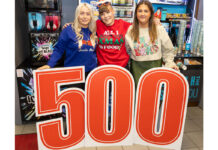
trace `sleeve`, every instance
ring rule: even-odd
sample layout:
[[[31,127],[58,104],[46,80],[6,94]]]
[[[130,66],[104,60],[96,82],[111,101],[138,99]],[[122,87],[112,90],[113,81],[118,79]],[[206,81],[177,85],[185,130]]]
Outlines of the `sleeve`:
[[[130,42],[129,44],[130,40],[129,33],[130,27],[129,27],[126,34],[125,35],[125,44],[126,50],[129,56],[131,56],[131,51]]]
[[[123,22],[123,26],[125,30],[125,34],[128,30],[128,29],[131,25],[132,24],[126,21],[122,20]]]
[[[66,48],[67,38],[68,40],[67,33],[67,28],[65,28],[61,33],[59,37],[58,41],[54,48],[53,52],[47,64],[48,65],[52,68],[56,65],[58,61],[62,56],[63,55]]]
[[[130,57],[130,58],[127,65],[128,65],[129,69],[130,68],[131,60],[132,51],[130,46],[131,42],[130,36],[129,35],[129,31],[131,27],[130,25],[125,36],[125,45],[127,53]]]
[[[159,32],[160,35],[159,35],[161,39],[161,45],[163,60],[165,62],[165,66],[167,67],[171,67],[177,65],[174,62],[174,48],[170,38],[169,37],[169,36],[164,27],[160,26],[159,25],[159,30],[160,34]]]
[[[127,41],[125,42],[126,50],[129,56],[131,56],[131,49]]]

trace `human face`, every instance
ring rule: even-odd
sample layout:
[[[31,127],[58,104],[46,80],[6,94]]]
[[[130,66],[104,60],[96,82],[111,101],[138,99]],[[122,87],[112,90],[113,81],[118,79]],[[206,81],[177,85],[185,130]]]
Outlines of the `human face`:
[[[88,8],[84,6],[80,8],[80,11],[78,16],[78,20],[82,28],[87,28],[91,20],[91,13],[89,9],[90,8]]]
[[[143,4],[139,6],[137,10],[137,17],[139,24],[139,26],[144,27],[148,27],[149,23],[149,20],[151,16],[151,12],[148,7],[147,5]]]
[[[110,6],[108,6],[108,8],[109,12],[103,12],[100,16],[101,19],[106,26],[112,26],[114,23],[114,11],[112,7]]]

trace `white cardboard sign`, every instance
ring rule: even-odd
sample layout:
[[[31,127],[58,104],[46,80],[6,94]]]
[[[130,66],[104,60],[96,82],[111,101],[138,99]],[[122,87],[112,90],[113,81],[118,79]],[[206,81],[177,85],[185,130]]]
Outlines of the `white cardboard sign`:
[[[124,68],[113,65],[106,65],[94,69],[87,77],[85,85],[85,91],[78,88],[69,88],[60,92],[60,86],[66,84],[85,83],[84,71],[84,67],[69,67],[56,69],[40,70],[34,71],[34,80],[36,103],[36,116],[40,116],[58,113],[64,104],[66,111],[67,135],[63,131],[63,120],[60,118],[37,123],[37,128],[38,146],[40,150],[63,149],[75,149],[80,147],[101,146],[130,145],[134,143],[149,146],[171,149],[180,150],[183,136],[186,113],[187,109],[188,95],[189,87],[186,78],[180,73],[174,70],[165,68],[157,68],[146,71],[141,77],[138,84],[135,95],[135,84],[132,75]]]

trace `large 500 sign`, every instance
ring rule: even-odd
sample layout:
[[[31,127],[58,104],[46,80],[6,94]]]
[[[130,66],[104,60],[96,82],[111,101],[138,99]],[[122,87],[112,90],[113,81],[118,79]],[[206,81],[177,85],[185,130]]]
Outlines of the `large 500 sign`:
[[[184,76],[178,72],[170,69],[159,68],[149,70],[142,75],[139,81],[136,94],[135,93],[135,86],[133,78],[129,72],[125,69],[117,66],[110,65],[100,67],[92,71],[87,78],[85,92],[77,88],[69,88],[60,92],[60,86],[66,84],[85,83],[84,72],[84,67],[74,67],[58,69],[53,69],[34,72],[34,80],[36,103],[36,116],[43,116],[60,112],[63,105],[66,109],[66,118],[67,134],[63,133],[63,122],[62,118],[54,119],[37,123],[37,127],[38,145],[40,150],[53,149],[73,149],[85,146],[129,145],[135,143],[150,146],[155,146],[170,149],[181,149],[181,145],[183,134],[186,111],[187,107],[188,93],[188,84]],[[111,115],[110,128],[108,124],[109,109],[109,96],[111,99]],[[163,100],[160,102],[161,95]],[[160,105],[162,109],[159,109]]]

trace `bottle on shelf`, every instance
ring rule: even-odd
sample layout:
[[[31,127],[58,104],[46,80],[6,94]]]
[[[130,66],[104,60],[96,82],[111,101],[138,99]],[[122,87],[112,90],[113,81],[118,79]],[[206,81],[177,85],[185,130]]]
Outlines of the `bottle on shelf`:
[[[185,52],[184,57],[190,57],[191,55],[190,48],[191,50],[191,33],[187,38],[187,40],[185,46]]]
[[[120,5],[125,5],[125,0],[120,0]]]
[[[196,56],[197,52],[197,46],[199,42],[199,37],[201,30],[201,29],[203,25],[203,21],[199,20],[195,20],[194,22],[193,33],[192,32],[193,36],[192,34],[191,48],[192,54],[195,54]]]
[[[201,22],[201,27],[198,39],[197,48],[197,53],[196,51],[197,56],[201,56],[202,54],[200,50],[201,48],[201,46],[203,42],[203,22]]]
[[[191,56],[190,51],[190,43],[187,42],[185,46],[185,50],[184,57],[190,57]]]
[[[181,59],[182,58],[179,58],[176,63],[176,64],[179,68],[183,70],[187,70],[187,66],[184,65]]]
[[[112,5],[119,5],[119,0],[112,0]]]
[[[186,21],[184,20],[180,20],[179,31],[178,30],[177,40],[178,50],[178,54],[181,55],[183,50],[184,41],[184,37],[186,28]]]

